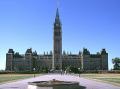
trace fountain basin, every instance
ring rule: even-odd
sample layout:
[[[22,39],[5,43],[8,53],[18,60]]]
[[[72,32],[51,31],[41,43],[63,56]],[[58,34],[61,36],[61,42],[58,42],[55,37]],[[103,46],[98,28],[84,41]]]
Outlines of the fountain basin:
[[[80,82],[68,81],[61,81],[53,79],[54,80],[46,81],[41,81],[29,82],[28,85],[28,89],[80,89],[79,86],[80,88],[79,83]]]

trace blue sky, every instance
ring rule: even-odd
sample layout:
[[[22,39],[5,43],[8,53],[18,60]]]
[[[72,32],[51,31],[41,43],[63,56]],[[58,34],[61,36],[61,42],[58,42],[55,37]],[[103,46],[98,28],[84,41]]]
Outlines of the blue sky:
[[[111,69],[112,66],[111,59],[115,57],[120,57],[120,4],[120,0],[60,0],[59,10],[60,14],[60,18],[62,23],[63,41],[63,50],[70,51],[73,53],[78,53],[79,49],[81,52],[84,46],[85,47],[89,49],[91,53],[95,53],[99,51],[103,48],[107,48],[106,49],[109,54],[109,68]],[[6,58],[6,54],[9,48],[13,48],[14,50],[19,52],[23,54],[25,53],[26,49],[31,47],[39,53],[42,54],[45,50],[46,52],[52,50],[53,40],[53,25],[55,17],[57,4],[56,5],[56,0],[0,0],[0,69],[4,69],[5,68]]]

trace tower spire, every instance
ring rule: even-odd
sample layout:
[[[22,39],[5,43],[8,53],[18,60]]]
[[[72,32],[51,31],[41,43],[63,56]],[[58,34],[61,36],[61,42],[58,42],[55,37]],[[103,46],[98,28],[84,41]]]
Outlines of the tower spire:
[[[55,23],[60,24],[59,11],[59,2],[61,1],[57,0],[57,8],[56,12]]]
[[[56,11],[55,24],[57,24],[61,25],[59,14],[59,10],[58,7]]]
[[[57,7],[56,16],[57,17],[59,17],[59,9]]]

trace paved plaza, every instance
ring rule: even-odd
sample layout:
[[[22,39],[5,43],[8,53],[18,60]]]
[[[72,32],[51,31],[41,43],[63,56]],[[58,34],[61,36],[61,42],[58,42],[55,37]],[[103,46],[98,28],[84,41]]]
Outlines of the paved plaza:
[[[120,89],[120,87],[105,83],[99,82],[92,80],[86,79],[81,77],[79,78],[78,76],[68,75],[52,74],[45,74],[47,75],[43,75],[35,78],[31,78],[23,80],[21,80],[14,82],[3,84],[0,85],[0,89],[27,89],[28,83],[28,82],[37,81],[41,81],[50,80],[54,79],[64,81],[77,81],[81,84],[79,85],[84,87],[84,89]]]

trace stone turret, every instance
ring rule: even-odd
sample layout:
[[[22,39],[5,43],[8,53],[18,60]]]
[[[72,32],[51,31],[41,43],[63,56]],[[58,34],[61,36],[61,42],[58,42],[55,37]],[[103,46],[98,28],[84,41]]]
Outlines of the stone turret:
[[[87,61],[88,61],[90,57],[90,53],[88,49],[84,48],[83,49],[83,53],[80,55],[82,55],[81,58],[81,66],[83,70],[89,69],[87,68],[88,66],[87,65]]]
[[[25,58],[27,62],[26,66],[27,64],[27,70],[31,70],[32,72],[32,55],[33,57],[32,52],[32,48],[28,49],[27,49],[25,54]]]
[[[37,66],[35,65],[37,65],[37,61],[38,57],[37,51],[34,51],[32,54],[32,69],[36,68],[34,69],[37,70]]]
[[[14,53],[13,49],[9,49],[7,54],[6,55],[6,70],[9,71],[13,71],[14,66],[13,61],[14,57]]]
[[[108,70],[108,54],[105,49],[102,49],[101,54],[101,69],[104,70]]]

